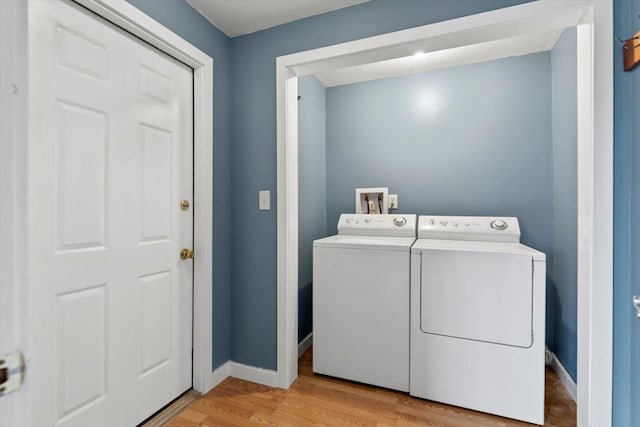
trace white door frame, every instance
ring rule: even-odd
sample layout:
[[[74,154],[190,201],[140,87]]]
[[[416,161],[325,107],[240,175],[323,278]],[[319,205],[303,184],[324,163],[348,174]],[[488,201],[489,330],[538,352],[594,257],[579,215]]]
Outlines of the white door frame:
[[[321,71],[411,55],[418,47],[428,46],[432,51],[472,44],[480,38],[487,40],[577,26],[578,76],[578,387],[578,426],[611,426],[612,382],[613,202],[613,54],[611,37],[613,28],[612,2],[607,0],[541,0],[521,5],[326,47],[278,57],[276,63],[277,119],[277,205],[278,209],[277,320],[277,382],[280,387],[287,387],[297,378],[297,316],[298,268],[297,77]]]
[[[3,302],[0,319],[0,334],[9,337],[23,351],[29,363],[29,296],[28,279],[29,267],[24,264],[26,253],[26,196],[26,146],[29,136],[27,88],[27,42],[28,38],[27,17],[29,2],[22,0],[2,0],[0,11],[0,41],[1,62],[0,85],[1,89],[0,112],[4,120],[0,121],[0,192],[4,208],[0,210],[0,230],[14,230],[10,238],[3,234],[0,247],[2,257],[0,275],[0,296],[9,295],[14,304]],[[124,0],[70,0],[84,7],[169,55],[193,68],[194,94],[194,243],[193,342],[193,388],[203,394],[213,388],[212,363],[212,304],[213,214],[212,207],[213,175],[213,59],[176,34]],[[0,399],[0,425],[29,425],[30,384],[27,370],[25,386],[20,392]]]
[[[17,0],[0,2],[0,201],[4,207],[0,212],[0,300],[3,304],[0,308],[0,354],[4,354],[17,350],[26,350],[26,328],[28,316],[26,310],[27,290],[22,284],[26,282],[26,246],[24,240],[26,235],[25,194],[26,187],[24,169],[26,162],[26,144],[27,128],[25,124],[26,110],[26,97],[25,84],[27,79],[26,68],[26,37],[21,37],[26,26],[26,14],[22,13],[23,5]],[[0,427],[9,427],[29,424],[22,423],[28,410],[28,392],[7,395],[0,398]]]

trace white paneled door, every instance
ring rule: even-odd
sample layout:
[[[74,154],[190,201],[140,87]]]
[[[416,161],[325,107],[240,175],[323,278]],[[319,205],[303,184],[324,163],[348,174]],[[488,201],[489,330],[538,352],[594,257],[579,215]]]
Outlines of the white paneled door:
[[[30,322],[33,369],[29,374],[32,392],[33,426],[134,426],[192,386],[192,259],[181,260],[180,251],[193,245],[193,210],[181,210],[181,200],[191,200],[193,183],[193,87],[192,70],[71,2],[60,0],[33,0],[29,2],[29,80],[28,215],[28,253],[31,313]]]

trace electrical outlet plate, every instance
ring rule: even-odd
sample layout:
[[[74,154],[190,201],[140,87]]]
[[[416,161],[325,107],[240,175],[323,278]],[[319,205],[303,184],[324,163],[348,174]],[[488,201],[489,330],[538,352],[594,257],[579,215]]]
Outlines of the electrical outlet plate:
[[[389,194],[388,199],[389,197],[389,204],[388,202],[389,208],[389,210],[396,209],[398,209],[398,195],[396,194]]]

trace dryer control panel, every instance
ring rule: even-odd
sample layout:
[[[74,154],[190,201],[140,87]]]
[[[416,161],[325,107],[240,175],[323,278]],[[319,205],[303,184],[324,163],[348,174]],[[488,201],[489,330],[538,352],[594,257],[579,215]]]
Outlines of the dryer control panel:
[[[382,236],[412,237],[416,237],[417,215],[413,214],[341,214],[338,224],[338,234],[343,235]]]
[[[518,243],[520,240],[520,229],[518,219],[514,217],[481,217],[459,216],[419,216],[418,238],[425,239],[458,240],[498,242],[513,242]]]

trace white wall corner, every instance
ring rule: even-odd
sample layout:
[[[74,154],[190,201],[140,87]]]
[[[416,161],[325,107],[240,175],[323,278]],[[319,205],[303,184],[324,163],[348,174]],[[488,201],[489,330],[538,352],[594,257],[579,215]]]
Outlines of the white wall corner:
[[[312,346],[313,340],[313,333],[311,332],[310,334],[301,341],[298,345],[298,358],[299,358]]]

